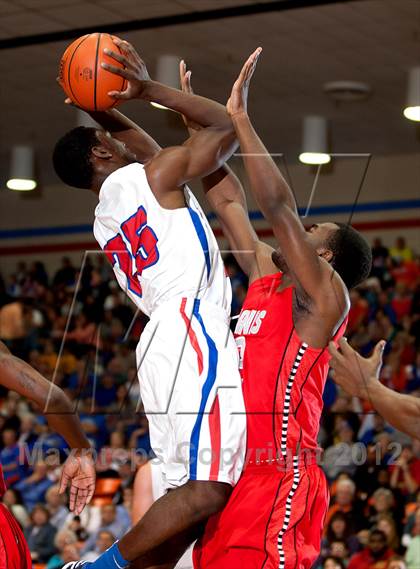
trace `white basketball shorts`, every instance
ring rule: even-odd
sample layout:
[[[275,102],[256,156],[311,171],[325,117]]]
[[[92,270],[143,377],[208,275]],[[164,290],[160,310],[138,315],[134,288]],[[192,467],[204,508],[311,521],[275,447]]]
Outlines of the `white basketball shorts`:
[[[196,299],[178,298],[157,307],[142,334],[137,350],[137,362],[141,396],[149,423],[151,443],[154,452],[161,461],[166,488],[176,487],[190,480],[218,481],[234,485],[238,480],[244,464],[246,437],[246,418],[240,377],[238,369],[238,351],[232,334],[229,328],[229,318],[225,311],[214,305]]]

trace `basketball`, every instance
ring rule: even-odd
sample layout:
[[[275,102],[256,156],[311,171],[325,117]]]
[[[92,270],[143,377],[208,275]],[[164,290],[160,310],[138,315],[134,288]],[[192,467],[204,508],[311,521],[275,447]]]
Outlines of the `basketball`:
[[[92,33],[79,38],[68,46],[61,59],[59,69],[59,81],[67,96],[78,106],[87,111],[104,111],[115,106],[119,102],[108,96],[108,92],[114,90],[120,91],[125,89],[126,80],[102,68],[102,61],[117,66],[124,67],[103,52],[105,48],[118,52],[120,48],[112,42],[115,36],[105,33]]]

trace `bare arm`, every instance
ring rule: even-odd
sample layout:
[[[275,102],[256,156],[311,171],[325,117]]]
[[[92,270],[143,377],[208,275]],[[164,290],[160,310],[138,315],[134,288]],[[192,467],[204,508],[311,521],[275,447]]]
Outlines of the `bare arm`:
[[[157,142],[145,131],[139,126],[115,108],[104,112],[91,112],[90,115],[103,129],[112,133],[114,137],[123,142],[138,156],[138,159],[146,160],[151,158],[162,149]]]
[[[313,301],[317,307],[319,313],[331,315],[333,321],[341,317],[346,305],[346,293],[344,285],[339,277],[328,263],[318,255],[312,244],[296,210],[292,192],[252,126],[249,117],[245,114],[237,114],[233,119],[243,154],[245,166],[255,198],[263,214],[272,227],[273,231],[291,275],[298,289]]]
[[[124,68],[108,64],[103,64],[104,68],[127,79],[127,88],[121,92],[111,91],[109,96],[125,100],[139,98],[145,101],[154,101],[185,115],[191,120],[201,124],[206,128],[193,134],[183,145],[163,150],[146,165],[146,172],[151,186],[157,194],[178,188],[193,178],[205,176],[222,165],[235,149],[237,144],[232,123],[223,106],[211,100],[171,88],[151,80],[144,63],[133,47],[127,42],[114,39],[121,53],[106,50],[107,54],[119,62],[124,64]]]
[[[279,246],[297,290],[312,301],[318,314],[328,319],[324,321],[326,330],[332,328],[341,317],[347,307],[347,294],[344,284],[326,260],[320,257],[312,244],[298,215],[294,198],[291,190],[252,125],[247,112],[244,96],[249,78],[245,66],[234,85],[227,107],[228,111],[232,118],[242,151],[246,170],[249,177],[253,194],[265,217],[271,224]]]
[[[63,493],[68,483],[72,480],[70,506],[76,513],[80,513],[92,497],[95,483],[95,473],[93,463],[88,451],[91,447],[84,433],[80,422],[69,399],[61,389],[46,379],[25,362],[12,355],[4,344],[0,341],[0,382],[8,389],[16,392],[34,403],[45,416],[51,429],[61,435],[76,453],[67,459],[63,472],[61,487]]]
[[[228,241],[230,249],[244,272],[249,276],[257,272],[255,268],[257,263],[265,273],[272,273],[278,271],[271,259],[272,248],[259,240],[249,218],[245,192],[240,181],[228,165],[224,164],[219,169],[202,179],[202,183],[208,203],[217,216],[224,234]],[[183,92],[193,93],[191,82],[191,71],[187,72],[185,62],[180,62],[180,81]],[[203,127],[189,120],[184,116],[184,121],[191,134]]]
[[[329,348],[331,356],[330,364],[334,381],[350,394],[369,401],[378,413],[395,428],[415,438],[420,439],[420,400],[415,397],[398,393],[381,384],[379,380],[379,374],[382,363],[382,353],[386,342],[382,341],[376,345],[373,354],[370,358],[363,358],[349,345],[346,340],[342,339],[339,344],[340,350],[331,342]]]

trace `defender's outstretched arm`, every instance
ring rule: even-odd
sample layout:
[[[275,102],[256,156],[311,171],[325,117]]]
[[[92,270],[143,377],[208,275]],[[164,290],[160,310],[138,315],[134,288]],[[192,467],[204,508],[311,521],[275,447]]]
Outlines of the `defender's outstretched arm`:
[[[298,289],[314,302],[321,313],[326,312],[335,320],[341,315],[346,307],[344,284],[328,263],[320,257],[314,248],[297,213],[296,204],[291,190],[252,125],[247,112],[245,94],[248,90],[249,78],[249,70],[246,63],[232,89],[231,96],[227,104],[227,109],[232,119],[240,144],[247,173],[249,177],[252,191],[263,214],[270,223],[292,277]]]
[[[260,241],[249,219],[247,202],[244,189],[240,181],[228,165],[224,164],[216,171],[202,179],[202,183],[209,205],[217,216],[223,232],[227,239],[231,250],[243,271],[252,279],[252,275],[272,273],[278,271],[271,260],[272,247]],[[180,64],[180,81],[182,90],[187,93],[193,93],[191,82],[191,71],[187,71],[183,60]],[[184,116],[184,121],[191,135],[196,131],[201,129],[202,125],[193,122]]]

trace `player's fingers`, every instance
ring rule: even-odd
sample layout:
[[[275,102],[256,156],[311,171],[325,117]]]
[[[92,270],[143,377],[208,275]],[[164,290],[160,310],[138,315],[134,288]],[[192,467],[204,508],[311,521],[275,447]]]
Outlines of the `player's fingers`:
[[[377,365],[378,365],[382,364],[382,360],[384,349],[386,345],[386,340],[382,340],[378,342],[374,348],[372,355],[372,357]]]
[[[194,93],[193,92],[191,84],[191,78],[192,72],[190,71],[188,71],[185,76],[186,92],[190,93]]]
[[[331,341],[328,346],[329,352],[331,356],[330,365],[330,367],[333,363],[338,362],[339,358],[341,358],[342,357],[335,344],[335,343]]]
[[[118,46],[120,49],[124,50],[128,50],[130,43],[125,40],[123,40],[117,37],[113,37],[112,39],[114,44]]]
[[[78,492],[76,504],[75,509],[75,513],[76,515],[80,515],[86,505],[87,495],[87,491],[85,490],[79,489]]]
[[[68,484],[69,479],[67,475],[63,472],[61,476],[59,490],[59,494],[62,494],[66,491]]]
[[[262,51],[262,47],[258,47],[253,53],[250,57],[248,61],[247,71],[246,72],[247,77],[246,75],[247,81],[251,79],[255,71],[258,60]]]
[[[111,97],[115,99],[126,100],[130,98],[130,96],[128,92],[126,91],[109,91],[108,94]]]
[[[90,485],[88,489],[88,494],[86,500],[86,505],[88,505],[91,501],[94,495],[95,489],[95,485]]]
[[[130,80],[134,78],[134,75],[132,71],[128,69],[124,69],[102,61],[101,66],[102,68],[116,75],[118,75]]]
[[[250,80],[255,70],[256,64],[258,60],[260,54],[263,49],[259,47],[249,56],[242,69],[239,77],[242,82]]]
[[[179,63],[179,71],[181,82],[182,82],[184,75],[185,77],[186,69],[186,65],[184,60],[181,60]]]
[[[346,337],[342,337],[339,341],[339,346],[341,351],[344,356],[353,356],[357,353],[355,351],[349,344]]]
[[[118,38],[114,38],[113,41],[124,54],[131,57],[136,57],[136,59],[141,60],[140,56],[137,53],[134,48],[130,43],[125,40],[122,40]]]
[[[132,63],[126,56],[119,53],[113,51],[105,47],[104,52],[104,53],[113,59],[121,63],[128,68],[132,68]]]
[[[73,483],[70,490],[70,498],[69,505],[70,511],[74,512],[75,511],[78,495],[78,488]]]

